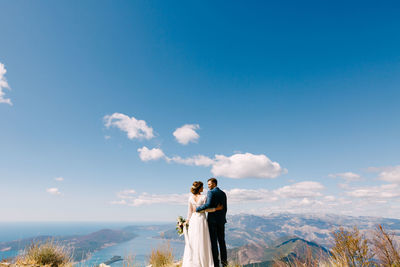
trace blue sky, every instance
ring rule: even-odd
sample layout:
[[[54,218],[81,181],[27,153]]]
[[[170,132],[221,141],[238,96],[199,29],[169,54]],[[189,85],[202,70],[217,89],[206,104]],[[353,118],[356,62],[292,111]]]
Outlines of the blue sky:
[[[400,34],[399,3],[395,1],[380,3],[369,1],[323,2],[317,1],[233,2],[99,1],[0,1],[0,88],[0,221],[172,221],[179,215],[185,215],[188,190],[194,180],[205,181],[214,174],[220,180],[220,187],[228,193],[230,214],[242,212],[260,214],[283,211],[298,212],[328,212],[358,215],[373,215],[399,218],[400,206],[400,118]],[[178,128],[181,134],[177,138],[173,134]]]

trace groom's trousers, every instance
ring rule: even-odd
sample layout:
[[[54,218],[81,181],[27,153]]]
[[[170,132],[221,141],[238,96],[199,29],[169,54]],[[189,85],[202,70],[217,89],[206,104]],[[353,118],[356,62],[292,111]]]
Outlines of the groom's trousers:
[[[225,240],[225,225],[223,224],[218,224],[210,222],[209,221],[210,241],[211,241],[212,253],[215,267],[219,267],[219,253],[220,250],[221,262],[224,267],[227,266],[227,252]],[[219,246],[219,251],[218,250],[218,244]]]

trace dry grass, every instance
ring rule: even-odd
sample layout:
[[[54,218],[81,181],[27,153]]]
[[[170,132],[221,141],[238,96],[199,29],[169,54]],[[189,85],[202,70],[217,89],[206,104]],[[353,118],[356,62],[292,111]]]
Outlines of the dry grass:
[[[354,227],[350,232],[341,228],[337,231],[333,233],[334,239],[334,245],[331,250],[331,257],[328,259],[313,259],[311,253],[307,252],[306,259],[305,261],[294,259],[290,261],[285,261],[279,260],[275,261],[274,266],[281,267],[287,266],[300,267],[370,267],[374,266],[395,267],[400,267],[400,253],[399,246],[396,242],[393,234],[386,231],[382,225],[378,225],[375,231],[373,240],[367,240],[364,235],[361,235],[357,227]]]
[[[284,267],[288,266],[303,267],[310,267],[329,266],[327,265],[326,264],[326,259],[321,254],[319,257],[315,257],[312,250],[308,245],[302,258],[301,259],[292,257],[290,257],[285,260],[281,259],[283,258],[282,256],[277,258],[274,262],[273,266],[276,267]],[[302,254],[298,251],[295,251],[295,254],[300,255]]]
[[[47,240],[49,241],[32,243],[29,247],[26,248],[22,255],[16,258],[15,265],[27,265],[27,264],[44,266],[59,267],[66,267],[73,266],[70,250],[66,248],[66,247],[56,243],[52,240]]]
[[[139,267],[139,264],[136,263],[135,256],[133,254],[129,254],[131,255],[125,256],[123,263],[123,267]]]
[[[276,260],[273,265],[275,267],[284,267],[288,266],[299,267],[311,267],[328,266],[324,264],[326,263],[321,261],[316,260],[316,261],[311,263],[298,260],[299,259],[293,259],[286,261],[280,260]]]
[[[341,228],[337,231],[333,232],[334,238],[334,245],[331,251],[332,254],[331,261],[337,265],[335,266],[377,266],[373,260],[374,254],[369,247],[369,241],[364,237],[366,236],[361,235],[357,227],[354,227],[352,231],[348,231]]]
[[[383,266],[400,266],[400,252],[398,244],[395,242],[393,234],[386,231],[382,225],[377,225],[374,238],[372,242],[373,244],[373,249],[375,253],[376,257]]]
[[[299,261],[295,261],[285,262],[281,261],[279,262],[275,262],[273,266],[280,267],[317,267],[337,267],[334,265],[332,265],[328,262],[318,262],[317,265],[307,265],[306,263]]]
[[[167,243],[160,246],[157,249],[153,249],[149,258],[149,264],[153,267],[162,267],[173,266],[174,262],[173,249],[172,251],[171,244]]]
[[[229,262],[227,266],[228,267],[242,267],[242,265],[238,264],[240,263],[234,262]]]

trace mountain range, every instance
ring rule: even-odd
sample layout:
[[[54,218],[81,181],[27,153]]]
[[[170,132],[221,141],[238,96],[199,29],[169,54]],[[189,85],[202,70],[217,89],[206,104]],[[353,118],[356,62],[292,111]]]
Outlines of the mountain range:
[[[346,229],[352,229],[356,225],[361,233],[368,237],[372,235],[376,225],[380,224],[394,234],[396,239],[400,240],[400,219],[394,219],[375,217],[361,217],[327,214],[305,214],[276,213],[262,216],[243,214],[228,216],[225,233],[226,233],[226,242],[229,249],[229,255],[230,259],[235,260],[244,265],[257,263],[264,264],[259,266],[269,266],[270,262],[277,258],[294,257],[300,257],[306,248],[311,248],[313,253],[323,256],[328,255],[328,250],[333,244],[332,232],[342,227]],[[183,239],[178,236],[175,229],[170,229],[161,233],[161,237],[167,239]]]

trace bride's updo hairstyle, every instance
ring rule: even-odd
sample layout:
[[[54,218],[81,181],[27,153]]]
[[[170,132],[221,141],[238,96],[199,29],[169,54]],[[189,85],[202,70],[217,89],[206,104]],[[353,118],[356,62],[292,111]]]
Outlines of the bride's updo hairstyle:
[[[199,194],[200,190],[203,186],[203,183],[200,181],[195,181],[195,183],[194,181],[190,191],[195,195]]]

